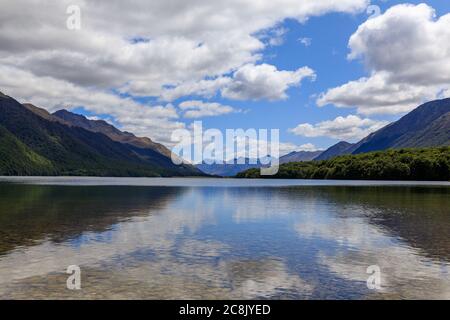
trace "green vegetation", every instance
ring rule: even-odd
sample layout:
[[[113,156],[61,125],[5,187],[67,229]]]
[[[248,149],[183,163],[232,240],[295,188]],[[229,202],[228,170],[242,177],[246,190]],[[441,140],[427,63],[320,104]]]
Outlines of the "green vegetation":
[[[0,125],[0,175],[7,176],[50,176],[55,175],[78,176],[159,176],[170,175],[169,171],[157,166],[150,166],[138,160],[128,161],[120,154],[111,154],[108,158],[95,150],[87,150],[80,144],[70,143],[71,141],[62,135],[50,135],[45,132],[40,135],[35,132],[29,135],[21,137],[26,144],[20,140],[8,130]],[[84,159],[79,155],[85,155]]]
[[[237,175],[238,178],[270,178],[293,179],[326,179],[349,180],[387,180],[450,181],[450,147],[442,147],[438,148],[414,149],[393,149],[356,155],[346,155],[323,161],[299,162],[282,164],[277,175],[273,176],[260,176],[260,169],[252,169],[242,172]]]
[[[197,169],[185,166],[177,166],[166,156],[154,150],[142,148],[112,140],[104,134],[92,132],[82,128],[69,126],[60,123],[47,120],[29,110],[12,98],[0,96],[0,175],[11,176],[19,175],[34,176],[62,175],[67,176],[106,176],[157,177],[195,175],[202,175]]]
[[[37,154],[16,138],[7,130],[4,127],[0,126],[0,154],[2,155],[0,159],[0,175],[29,175],[34,173],[41,175],[50,175],[55,173],[52,163],[47,159]]]

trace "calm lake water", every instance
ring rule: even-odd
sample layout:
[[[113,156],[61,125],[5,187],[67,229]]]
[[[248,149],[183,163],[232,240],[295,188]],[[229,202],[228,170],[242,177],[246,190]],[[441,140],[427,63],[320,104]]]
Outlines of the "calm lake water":
[[[337,182],[329,181],[204,179],[5,178],[0,178],[0,299],[44,299],[51,298],[74,299],[378,299],[450,299],[450,183]],[[81,290],[67,290],[68,265],[78,265],[81,269]],[[381,271],[381,290],[370,290],[367,286],[367,267],[378,265]]]

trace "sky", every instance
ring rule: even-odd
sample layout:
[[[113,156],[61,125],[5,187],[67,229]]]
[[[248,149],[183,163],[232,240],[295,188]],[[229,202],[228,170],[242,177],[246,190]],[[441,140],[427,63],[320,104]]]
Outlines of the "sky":
[[[237,0],[221,1],[183,0],[87,1],[3,0],[0,15],[0,91],[24,102],[30,102],[51,112],[65,108],[95,119],[104,119],[120,128],[171,146],[171,134],[175,129],[191,128],[194,121],[202,121],[204,128],[231,129],[280,129],[281,152],[325,149],[342,140],[355,142],[400,117],[426,101],[450,96],[450,2],[439,0],[420,1],[368,0]]]

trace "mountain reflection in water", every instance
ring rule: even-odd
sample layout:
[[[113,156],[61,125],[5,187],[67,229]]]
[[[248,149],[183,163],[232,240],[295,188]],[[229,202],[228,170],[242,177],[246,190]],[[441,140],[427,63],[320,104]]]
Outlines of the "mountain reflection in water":
[[[251,299],[264,298],[281,299],[450,298],[450,188],[446,186],[301,186],[221,187],[220,182],[214,186],[92,186],[0,184],[0,298],[125,299]],[[66,288],[66,268],[70,265],[80,265],[82,272],[82,290],[72,291]],[[370,264],[380,266],[382,273],[382,289],[378,291],[366,288],[367,268]]]

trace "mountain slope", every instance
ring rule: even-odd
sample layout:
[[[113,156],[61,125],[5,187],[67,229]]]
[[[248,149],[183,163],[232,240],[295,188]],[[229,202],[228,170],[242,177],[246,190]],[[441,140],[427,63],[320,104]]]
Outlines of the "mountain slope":
[[[396,122],[392,123],[377,131],[372,133],[358,142],[354,144],[342,141],[331,147],[318,156],[313,160],[327,160],[341,155],[365,153],[369,152],[389,149],[434,147],[450,145],[450,99],[443,99],[425,103],[409,113]]]
[[[292,152],[284,156],[280,157],[280,164],[292,162],[310,161],[314,159],[324,152],[325,151],[321,150],[319,151],[304,151]]]
[[[127,132],[123,132],[113,126],[105,121],[101,120],[90,120],[85,117],[84,116],[72,113],[66,110],[60,110],[52,114],[53,117],[59,119],[72,126],[80,127],[92,132],[101,133],[107,136],[112,140],[123,143],[129,144],[139,148],[152,149],[168,157],[171,157],[171,151],[161,144],[155,143],[151,139],[144,137],[143,138],[137,137],[131,133]]]
[[[340,141],[342,142],[337,143],[321,153],[321,154],[314,158],[314,160],[327,160],[336,156],[346,154],[352,154],[351,147],[355,145],[344,141]]]
[[[0,99],[0,125],[6,130],[3,135],[5,138],[3,147],[12,142],[11,136],[25,146],[27,152],[31,151],[35,154],[50,162],[52,170],[47,174],[64,175],[128,176],[160,176],[183,175],[200,175],[199,170],[175,166],[169,158],[156,151],[117,142],[112,140],[104,134],[92,132],[79,127],[69,126],[54,119],[44,113],[36,114],[41,109],[30,111],[34,106],[28,105],[24,106],[12,98],[1,94]],[[11,158],[9,150],[0,147],[1,151],[0,157]],[[24,158],[18,155],[16,160],[10,166],[20,168],[19,162]],[[34,171],[26,174],[32,175],[43,174],[37,166]]]
[[[442,116],[433,121],[426,129],[419,131],[411,141],[411,145],[415,147],[423,147],[429,145],[450,145],[450,111]]]
[[[40,108],[30,103],[27,103],[23,104],[23,106],[30,111],[49,121],[63,123],[61,124],[70,125],[57,117],[55,117],[46,110],[42,108]]]
[[[372,134],[359,143],[359,147],[352,153],[356,154],[392,148],[428,147],[443,146],[450,145],[450,123],[449,119],[450,113],[450,98],[425,103],[409,113],[396,122],[392,123]]]
[[[39,155],[29,148],[2,126],[0,126],[0,175],[29,175],[35,173],[41,175],[49,175],[55,173],[55,170],[51,162],[47,159]]]

